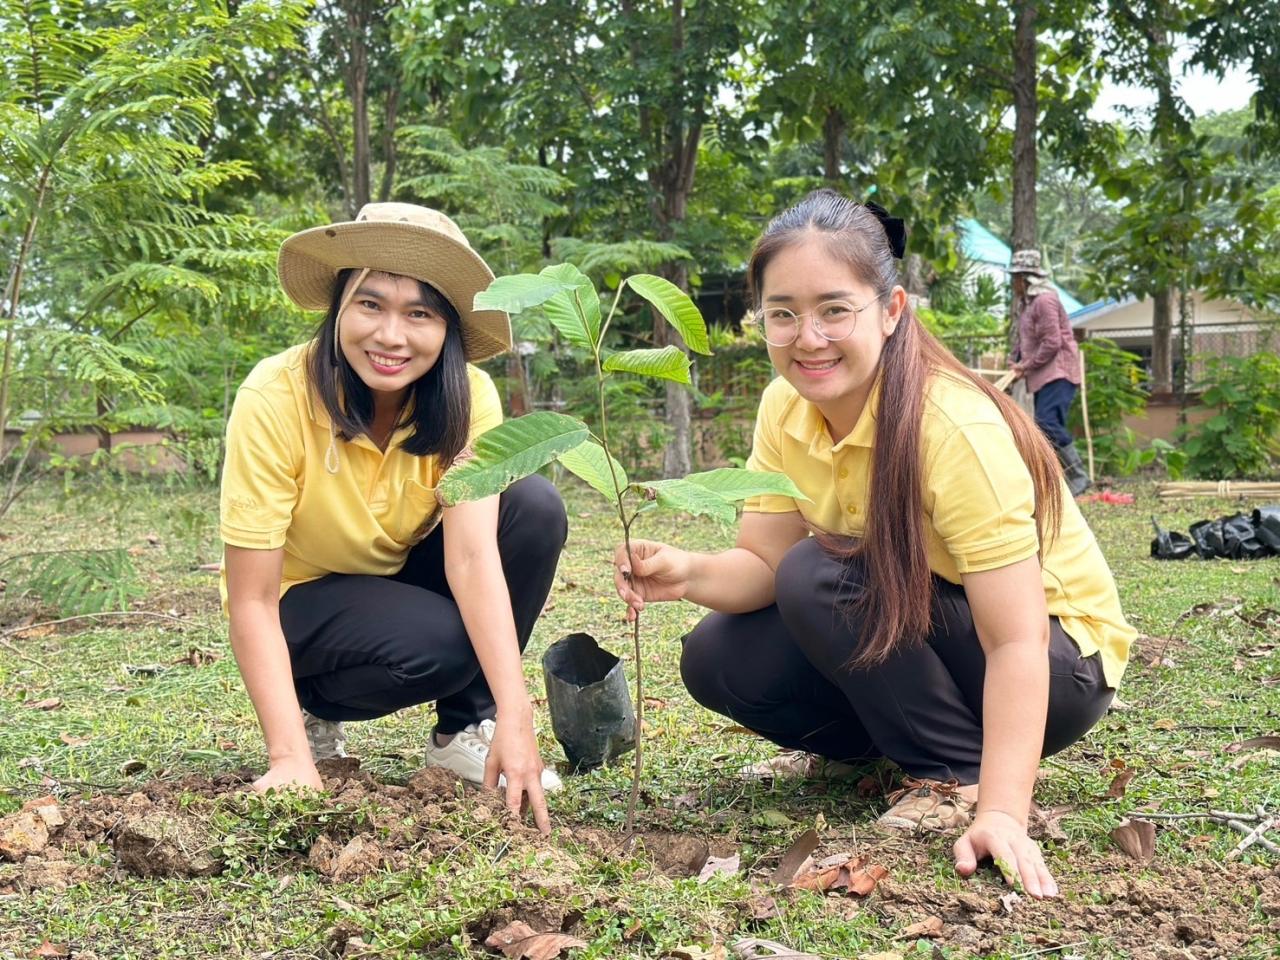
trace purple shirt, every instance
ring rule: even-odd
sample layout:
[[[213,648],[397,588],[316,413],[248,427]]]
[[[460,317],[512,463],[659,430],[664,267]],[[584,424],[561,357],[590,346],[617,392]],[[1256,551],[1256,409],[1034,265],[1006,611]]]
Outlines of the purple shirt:
[[[1080,382],[1080,363],[1078,350],[1067,315],[1056,293],[1051,291],[1034,296],[1019,318],[1019,353],[1024,370],[1027,387],[1033,394],[1050,382],[1064,378],[1078,386]]]

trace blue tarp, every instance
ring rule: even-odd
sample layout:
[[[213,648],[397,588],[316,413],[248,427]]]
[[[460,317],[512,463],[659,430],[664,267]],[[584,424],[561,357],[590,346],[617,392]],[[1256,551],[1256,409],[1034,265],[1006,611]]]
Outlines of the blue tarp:
[[[962,239],[961,249],[968,259],[997,266],[1007,271],[1012,259],[1012,250],[1007,244],[976,220],[972,218],[965,218],[958,223]],[[1077,299],[1055,283],[1054,287],[1069,317],[1086,308]]]

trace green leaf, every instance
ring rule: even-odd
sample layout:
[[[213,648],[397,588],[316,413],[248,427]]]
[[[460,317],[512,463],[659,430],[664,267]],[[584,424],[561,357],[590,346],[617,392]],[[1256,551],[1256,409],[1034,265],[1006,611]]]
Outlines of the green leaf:
[[[594,350],[600,338],[601,310],[599,297],[592,283],[577,267],[570,263],[563,263],[543,269],[539,275],[563,283],[566,288],[545,301],[543,307],[548,319],[569,343],[587,350]]]
[[[730,502],[744,500],[752,497],[768,495],[784,496],[799,500],[809,500],[786,474],[733,468],[720,468],[713,470],[689,475],[684,478],[687,482],[695,484],[711,491]]]
[[[610,470],[610,458],[602,445],[593,440],[589,440],[558,456],[558,461],[572,473],[584,481],[611,501],[616,501],[617,495],[614,484],[614,476],[616,472],[618,489],[626,490],[629,482],[625,471],[616,459],[612,459],[614,474]]]
[[[690,358],[676,345],[669,345],[660,349],[642,349],[613,354],[604,361],[603,368],[607,371],[626,372],[689,384]]]
[[[675,285],[660,277],[648,274],[639,274],[628,278],[627,283],[639,294],[654,306],[679,333],[690,350],[705,355],[711,355],[705,322],[691,299]]]
[[[640,485],[642,489],[656,493],[657,502],[662,506],[696,515],[710,516],[727,523],[732,523],[736,518],[736,510],[733,504],[724,498],[702,486],[680,479],[673,479],[648,482]]]
[[[473,305],[476,310],[500,310],[508,313],[517,314],[534,306],[542,304],[559,293],[572,288],[567,284],[553,277],[531,274],[516,274],[496,278],[487,289],[475,295]]]
[[[572,417],[550,412],[537,412],[504,423],[481,435],[473,444],[473,458],[448,470],[436,491],[443,505],[450,506],[498,494],[512,483],[533,473],[552,460],[582,443],[589,437],[586,425]]]

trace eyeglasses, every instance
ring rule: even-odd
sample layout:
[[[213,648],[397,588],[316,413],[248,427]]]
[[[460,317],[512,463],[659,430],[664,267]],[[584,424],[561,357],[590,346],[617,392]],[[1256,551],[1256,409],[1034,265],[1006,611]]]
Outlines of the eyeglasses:
[[[854,332],[859,315],[871,305],[880,301],[881,295],[860,307],[855,307],[847,301],[834,300],[821,303],[808,315],[817,334],[829,342],[838,342],[847,338]],[[789,309],[782,307],[765,307],[753,312],[753,321],[761,330],[767,344],[778,347],[790,346],[799,336],[801,320],[806,314],[797,314]]]

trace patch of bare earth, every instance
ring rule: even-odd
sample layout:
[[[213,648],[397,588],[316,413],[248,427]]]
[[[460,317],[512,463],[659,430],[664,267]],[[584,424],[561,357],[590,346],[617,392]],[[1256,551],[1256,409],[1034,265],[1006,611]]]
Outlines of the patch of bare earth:
[[[1015,936],[1039,950],[1100,940],[1138,960],[1232,957],[1260,939],[1280,937],[1280,873],[1271,868],[1204,859],[1194,864],[1150,863],[1141,866],[1117,854],[1098,855],[1082,844],[1074,853],[1065,897],[1047,902],[1013,895],[993,876],[980,875],[955,889],[937,889],[931,858],[946,838],[887,838],[863,831],[857,843],[828,836],[802,850],[804,883],[791,883],[798,864],[779,882],[780,856],[770,856],[742,867],[756,894],[738,907],[726,905],[712,937],[748,936],[789,898],[821,893],[831,916],[872,913],[888,928],[977,955],[1007,946]],[[507,841],[503,855],[523,864],[514,899],[466,926],[465,934],[477,943],[519,921],[537,934],[563,932],[590,940],[594,933],[583,923],[584,903],[625,912],[628,905],[596,887],[587,898],[578,887],[578,873],[601,859],[640,859],[650,862],[652,883],[671,884],[672,878],[740,871],[731,840],[676,831],[652,831],[629,839],[590,824],[561,824],[551,840],[510,819],[500,794],[468,787],[446,770],[422,769],[402,785],[379,783],[350,759],[322,764],[329,807],[361,814],[328,818],[304,848],[278,858],[270,867],[281,872],[310,870],[339,883],[456,855],[467,847],[473,827],[500,826]],[[212,778],[192,777],[173,783],[154,782],[130,795],[99,795],[63,803],[43,797],[0,820],[0,894],[96,882],[109,869],[99,865],[109,849],[118,868],[140,876],[197,877],[220,873],[226,866],[208,817],[219,799],[248,789],[250,774],[245,771]],[[358,943],[360,931],[333,928],[330,946],[340,955],[348,938]],[[718,871],[704,870],[712,857]]]

